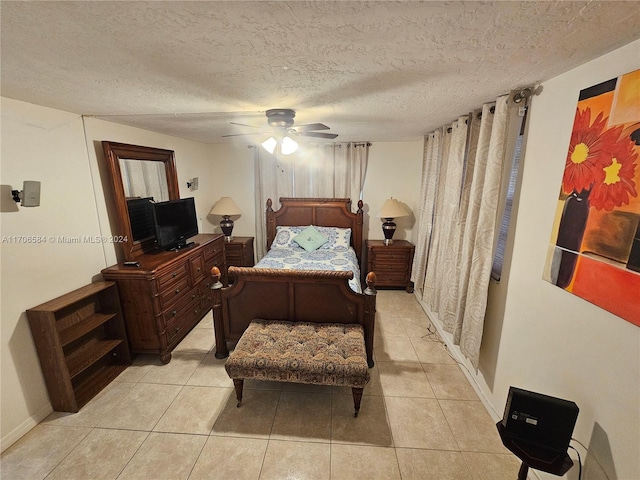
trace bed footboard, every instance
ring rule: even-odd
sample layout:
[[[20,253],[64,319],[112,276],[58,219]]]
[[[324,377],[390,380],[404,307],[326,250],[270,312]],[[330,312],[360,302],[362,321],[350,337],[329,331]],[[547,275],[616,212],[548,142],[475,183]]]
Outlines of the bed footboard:
[[[221,275],[217,266],[212,269],[214,280],[212,287],[213,316],[216,346],[215,358],[226,358],[229,354],[227,342],[237,342],[253,319],[282,320],[297,322],[361,324],[364,328],[368,367],[374,366],[373,353],[376,296],[375,285],[375,274],[371,271],[367,276],[367,287],[363,294],[355,293],[349,286],[348,282],[353,272],[333,271],[304,271],[235,267],[229,269],[229,276],[235,279],[232,286],[225,288],[219,280]]]

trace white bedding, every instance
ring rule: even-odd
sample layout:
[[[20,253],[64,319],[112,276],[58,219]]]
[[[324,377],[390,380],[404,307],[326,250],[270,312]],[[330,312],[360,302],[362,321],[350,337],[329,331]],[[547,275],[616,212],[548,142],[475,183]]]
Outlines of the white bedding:
[[[260,268],[269,268],[303,270],[320,270],[343,271],[352,271],[355,275],[349,282],[351,289],[358,293],[362,293],[360,281],[360,272],[357,257],[353,248],[340,247],[320,249],[308,252],[301,247],[296,245],[273,248],[254,266]]]

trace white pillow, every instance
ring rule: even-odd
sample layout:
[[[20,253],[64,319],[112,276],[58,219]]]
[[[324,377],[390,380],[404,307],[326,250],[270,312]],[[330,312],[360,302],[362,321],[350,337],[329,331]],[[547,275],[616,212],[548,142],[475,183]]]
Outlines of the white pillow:
[[[320,249],[338,249],[342,250],[347,249],[351,246],[351,228],[327,227],[316,226],[318,231],[328,238],[328,242],[321,246]]]
[[[276,226],[276,235],[272,243],[271,248],[300,248],[298,244],[293,240],[298,234],[304,230],[308,226]]]
[[[328,240],[320,249],[333,249],[346,250],[351,247],[351,228],[314,226],[319,232],[326,236]],[[276,235],[271,246],[272,249],[277,248],[302,248],[294,241],[294,237],[310,226],[276,226]]]

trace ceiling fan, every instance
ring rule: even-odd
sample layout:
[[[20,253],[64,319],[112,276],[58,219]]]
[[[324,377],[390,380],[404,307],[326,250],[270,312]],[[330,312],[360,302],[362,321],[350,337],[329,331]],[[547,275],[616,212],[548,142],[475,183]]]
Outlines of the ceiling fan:
[[[272,154],[276,146],[280,143],[283,154],[292,153],[297,149],[297,143],[290,137],[299,136],[303,136],[328,139],[332,139],[337,138],[338,134],[319,132],[316,130],[328,130],[331,128],[321,123],[318,123],[294,126],[295,111],[291,109],[270,109],[265,112],[268,124],[272,128],[266,131],[247,133],[223,135],[223,137],[228,137],[254,135],[271,135],[262,145]],[[256,126],[232,122],[230,124],[255,128],[263,128]]]

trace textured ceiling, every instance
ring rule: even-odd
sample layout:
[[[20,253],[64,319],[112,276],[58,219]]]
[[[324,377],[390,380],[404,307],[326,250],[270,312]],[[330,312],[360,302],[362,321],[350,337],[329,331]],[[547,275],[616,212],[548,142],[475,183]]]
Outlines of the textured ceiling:
[[[603,1],[401,2],[201,1],[114,2],[106,1],[52,2],[1,1],[1,92],[3,96],[208,143],[257,140],[254,136],[223,139],[221,135],[252,132],[252,128],[230,125],[231,121],[267,127],[264,111],[271,108],[291,108],[297,111],[296,124],[323,122],[340,136],[335,141],[415,141],[428,132],[512,89],[544,81],[640,37],[640,2]]]

